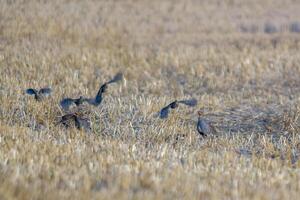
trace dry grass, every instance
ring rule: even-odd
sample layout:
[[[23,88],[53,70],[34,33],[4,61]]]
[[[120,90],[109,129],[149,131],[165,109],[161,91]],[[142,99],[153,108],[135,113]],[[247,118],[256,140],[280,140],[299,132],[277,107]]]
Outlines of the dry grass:
[[[146,1],[123,0],[119,1],[30,1],[0,1],[0,192],[0,199],[201,199],[297,199],[300,192],[300,177],[298,156],[300,152],[300,97],[300,56],[300,36],[297,32],[300,4],[295,1],[224,0]],[[124,74],[124,82],[111,86],[102,105],[89,113],[92,123],[92,134],[55,125],[62,112],[57,103],[64,97],[77,97],[81,95],[95,95],[99,85],[121,70]],[[200,101],[196,108],[179,107],[167,120],[159,120],[156,115],[160,108],[174,99],[182,99],[194,97]],[[204,139],[197,134],[195,125],[197,109],[205,109],[206,117],[218,129],[219,137]],[[54,90],[53,96],[42,103],[24,94],[26,88],[49,86]]]

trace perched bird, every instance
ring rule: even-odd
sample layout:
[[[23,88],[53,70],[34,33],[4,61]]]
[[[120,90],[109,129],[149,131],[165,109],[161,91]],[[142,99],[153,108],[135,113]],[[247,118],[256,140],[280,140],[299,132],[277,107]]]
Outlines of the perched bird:
[[[193,99],[186,100],[182,100],[178,101],[176,100],[172,102],[171,103],[160,110],[160,114],[159,115],[161,119],[164,119],[168,117],[169,111],[170,109],[174,109],[178,107],[180,103],[188,106],[193,107],[197,104],[197,100],[193,98]]]
[[[74,99],[70,98],[66,98],[61,101],[60,104],[62,108],[66,111],[68,111],[70,106],[75,104],[77,106],[81,105],[82,103],[86,102],[92,105],[96,106],[100,105],[103,99],[103,95],[106,91],[109,84],[117,82],[121,80],[123,76],[122,73],[117,73],[111,80],[101,85],[95,97],[93,98],[87,98],[80,96],[80,98]]]
[[[70,121],[74,121],[75,127],[79,130],[83,129],[87,131],[90,131],[91,129],[91,124],[89,119],[81,117],[76,113],[70,113],[61,117],[61,120],[58,122],[60,123],[64,125],[64,126],[68,128],[70,125],[69,126]]]
[[[44,97],[48,97],[51,93],[53,91],[49,88],[42,88],[39,90],[31,88],[28,88],[25,92],[27,93],[25,94],[34,95],[35,100],[40,101],[44,99]]]
[[[213,127],[204,119],[203,119],[202,115],[203,117],[203,113],[202,111],[198,111],[198,115],[197,130],[199,134],[205,137],[214,133],[215,131],[214,127]]]

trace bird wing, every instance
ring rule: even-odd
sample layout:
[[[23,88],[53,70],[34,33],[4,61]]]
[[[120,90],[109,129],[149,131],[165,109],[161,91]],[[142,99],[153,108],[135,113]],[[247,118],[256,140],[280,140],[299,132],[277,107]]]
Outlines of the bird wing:
[[[192,107],[197,105],[197,100],[193,98],[193,99],[184,100],[178,101],[178,102]]]
[[[66,98],[62,100],[61,100],[60,104],[62,108],[66,111],[70,109],[68,108],[73,104],[75,100],[70,98]]]
[[[160,114],[160,118],[163,119],[167,118],[168,117],[169,109],[169,105],[161,109]]]
[[[94,100],[91,101],[91,98],[88,102],[96,106],[100,105],[100,102],[101,104],[103,98],[102,95],[106,90],[107,89],[107,85],[106,83],[102,85],[101,85],[100,89],[98,91],[96,96]]]
[[[37,94],[37,90],[36,89],[28,88],[28,90],[27,88],[25,92],[30,95],[36,95]]]
[[[109,81],[106,83],[108,84],[120,81],[123,77],[123,74],[119,72],[120,73],[118,73]]]
[[[178,101],[176,100],[172,102],[168,105],[169,108],[174,109],[178,107]]]
[[[52,91],[52,89],[50,88],[43,88],[39,90],[39,93],[45,95],[50,95]]]
[[[113,78],[113,79],[107,82],[102,85],[101,86],[97,93],[97,95],[96,95],[94,100],[91,99],[86,102],[90,102],[88,103],[92,104],[96,106],[100,105],[102,101],[103,97],[102,96],[105,91],[106,91],[107,87],[108,84],[120,81],[121,80],[123,76],[122,73],[117,73]]]
[[[200,134],[206,136],[210,133],[210,127],[208,123],[204,120],[203,119],[199,119],[197,125],[197,129]]]

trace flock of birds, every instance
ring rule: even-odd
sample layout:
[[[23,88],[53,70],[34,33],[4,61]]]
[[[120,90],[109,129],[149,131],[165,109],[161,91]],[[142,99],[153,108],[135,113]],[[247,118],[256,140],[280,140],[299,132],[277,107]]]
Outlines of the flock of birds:
[[[68,128],[70,126],[70,122],[74,123],[76,128],[79,129],[91,130],[91,124],[89,119],[80,115],[77,111],[69,111],[72,106],[79,108],[83,103],[86,103],[96,107],[100,105],[103,99],[103,95],[107,90],[109,84],[116,83],[122,80],[123,74],[118,72],[112,79],[105,83],[101,85],[95,97],[88,98],[81,96],[78,98],[65,98],[60,101],[60,105],[65,113],[57,124],[61,124]],[[193,98],[192,99],[182,100],[176,100],[161,109],[158,116],[162,119],[168,118],[170,111],[177,108],[181,104],[191,107],[197,106],[197,100]],[[205,137],[213,134],[216,132],[214,128],[207,120],[203,118],[203,111],[198,111],[197,131],[201,136]],[[36,89],[30,88],[26,90],[26,94],[33,95],[36,101],[41,101],[47,97],[51,95],[52,91],[51,88],[42,88],[38,90]]]
[[[64,112],[64,115],[60,117],[60,119],[57,124],[61,124],[67,128],[71,126],[75,126],[79,130],[83,129],[89,132],[91,131],[91,120],[82,113],[82,111],[85,111],[85,107],[80,106],[85,103],[96,107],[101,104],[109,84],[120,82],[123,78],[122,73],[117,73],[112,79],[105,83],[101,85],[95,97],[91,97],[89,98],[81,96],[78,98],[65,98],[60,101],[60,106]],[[180,100],[175,100],[170,103],[161,109],[158,114],[159,118],[163,120],[164,119],[168,118],[171,111],[179,107],[180,104],[185,106],[194,107],[197,105],[197,101],[194,97],[190,99]],[[213,136],[217,133],[216,129],[203,117],[204,113],[202,111],[198,111],[198,120],[196,126],[198,132],[202,137]],[[26,94],[33,95],[36,101],[41,101],[52,94],[51,88],[42,88],[39,90],[30,88],[26,90]],[[261,152],[253,152],[249,150],[244,148],[240,148],[235,151],[237,153],[244,156],[249,157],[253,155],[260,155]],[[291,163],[295,164],[300,157],[300,153],[297,151],[292,151],[291,158]],[[268,158],[274,158],[277,156],[272,154]],[[285,156],[281,154],[281,159],[285,159]]]

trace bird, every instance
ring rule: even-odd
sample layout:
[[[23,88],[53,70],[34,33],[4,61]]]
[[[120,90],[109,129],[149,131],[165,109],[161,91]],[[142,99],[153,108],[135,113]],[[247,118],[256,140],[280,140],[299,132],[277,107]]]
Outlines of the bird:
[[[192,99],[184,100],[179,100],[181,101],[176,100],[172,102],[160,110],[159,116],[162,120],[163,119],[167,118],[169,113],[170,109],[174,109],[178,107],[180,103],[188,106],[193,107],[197,104],[197,100],[193,98]]]
[[[86,101],[88,100],[82,96],[78,97],[80,98],[71,99],[73,98],[65,98],[62,100],[61,100],[60,104],[62,108],[66,111],[68,111],[70,106],[74,104],[77,106],[79,106],[80,105]]]
[[[109,84],[115,83],[121,80],[122,80],[123,76],[123,74],[119,72],[120,73],[118,73],[109,81],[101,85],[95,97],[93,98],[85,98],[84,101],[85,101],[92,105],[96,106],[100,105],[103,99],[103,95],[106,91],[108,87]]]
[[[202,111],[198,111],[198,116],[197,129],[198,133],[204,137],[206,137],[213,134],[215,132],[216,132],[213,126],[210,125],[202,116],[203,116],[203,112]]]
[[[87,131],[91,131],[91,123],[89,119],[81,117],[76,113],[69,113],[62,116],[60,122],[59,120],[59,124],[63,124],[64,126],[68,128],[69,127],[69,123],[70,121],[74,121],[75,127],[79,130],[83,129]]]
[[[47,97],[51,95],[52,91],[52,89],[50,88],[42,88],[38,90],[38,89],[29,88],[25,90],[26,94],[30,95],[34,95],[35,100],[40,101],[41,101],[45,98],[43,97]]]
[[[60,104],[62,108],[66,111],[68,111],[71,105],[74,105],[78,106],[85,102],[89,103],[91,105],[96,106],[100,105],[103,99],[103,95],[106,91],[108,87],[109,84],[114,83],[119,81],[123,78],[123,74],[121,73],[117,73],[111,80],[101,85],[95,97],[93,98],[86,98],[82,96],[76,99],[69,98],[65,98],[61,100]]]

